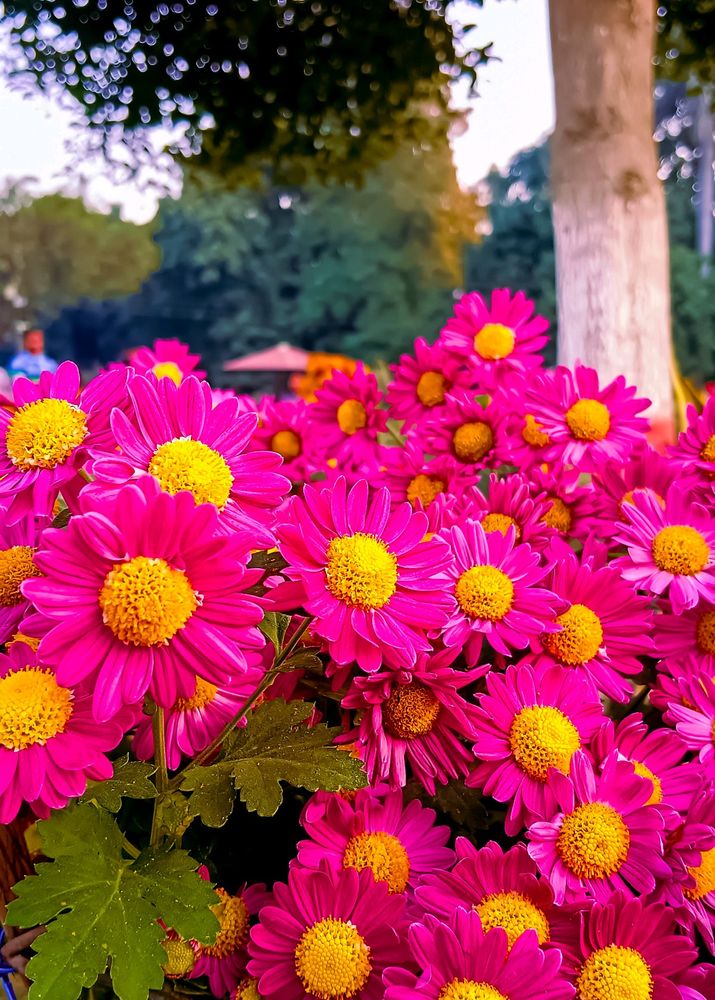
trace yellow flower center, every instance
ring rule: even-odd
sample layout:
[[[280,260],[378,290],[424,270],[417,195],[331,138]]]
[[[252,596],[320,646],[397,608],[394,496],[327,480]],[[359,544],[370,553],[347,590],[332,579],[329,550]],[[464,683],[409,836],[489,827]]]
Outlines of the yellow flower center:
[[[610,413],[606,406],[596,399],[580,399],[570,407],[565,416],[568,427],[575,438],[586,441],[599,441],[605,438],[610,429],[611,423]]]
[[[186,438],[178,438],[160,445],[149,462],[148,470],[160,483],[162,490],[173,495],[181,491],[190,491],[197,504],[210,503],[222,509],[228,500],[233,483],[233,476],[227,463],[219,453],[202,442]]]
[[[695,879],[695,887],[683,889],[685,896],[692,900],[699,900],[710,893],[715,892],[715,847],[702,852],[700,866],[688,868],[688,873]]]
[[[696,630],[696,641],[699,651],[703,653],[715,656],[715,610],[710,610],[704,612],[700,618]]]
[[[592,610],[584,605],[577,603],[556,618],[556,623],[562,626],[561,631],[542,635],[542,643],[548,652],[562,663],[571,666],[585,664],[596,656],[603,643],[603,629],[600,619]]]
[[[494,927],[502,927],[507,933],[509,950],[524,932],[531,929],[536,930],[540,946],[547,943],[550,938],[549,924],[544,912],[525,896],[515,890],[485,896],[474,908],[479,914],[483,929],[486,933]]]
[[[301,438],[293,431],[289,429],[285,429],[277,432],[271,437],[270,449],[276,452],[288,461],[293,460],[301,454],[302,450]]]
[[[350,1000],[360,992],[367,982],[371,972],[370,949],[352,922],[327,916],[306,929],[295,949],[295,965],[296,973],[306,993],[318,1000]]]
[[[257,986],[257,979],[250,978],[242,981],[238,984],[232,997],[232,1000],[261,1000]]]
[[[35,637],[29,636],[21,632],[18,632],[13,635],[11,639],[7,641],[7,649],[9,649],[16,643],[21,642],[28,646],[35,651],[37,650],[41,641],[39,637]]]
[[[410,873],[410,867],[408,855],[400,840],[395,836],[381,831],[376,832],[364,832],[351,838],[346,845],[343,860],[343,868],[351,867],[360,870],[370,867],[376,881],[387,882],[390,892],[403,892],[407,885]]]
[[[24,471],[35,468],[52,469],[64,463],[83,442],[88,432],[86,417],[82,410],[64,400],[48,398],[25,404],[12,417],[7,429],[6,446],[9,458],[16,467]]]
[[[568,774],[573,754],[579,750],[581,745],[578,731],[570,719],[557,708],[550,706],[530,706],[522,709],[514,716],[509,735],[510,746],[516,763],[530,778],[545,782],[550,768],[555,768],[563,773]]]
[[[60,686],[50,670],[28,665],[24,669],[10,671],[0,681],[0,745],[16,752],[37,744],[45,744],[48,740],[64,731],[72,715],[73,707],[73,694],[71,690]]]
[[[367,422],[367,414],[364,406],[358,399],[347,399],[340,404],[337,411],[337,421],[341,431],[347,435],[352,435],[366,426]]]
[[[107,575],[99,594],[99,602],[104,622],[119,641],[136,646],[153,646],[165,644],[184,627],[200,602],[184,573],[172,567],[162,559],[137,556],[123,563],[117,563]]]
[[[217,687],[197,675],[195,681],[195,687],[194,694],[189,698],[178,698],[174,707],[176,711],[189,711],[202,708],[213,701],[216,695]]]
[[[444,492],[446,488],[445,482],[439,478],[420,473],[411,480],[407,488],[407,498],[415,508],[418,500],[420,502],[425,510],[434,500],[438,494]]]
[[[247,941],[249,930],[249,914],[247,906],[240,896],[231,896],[222,887],[217,887],[215,891],[219,897],[219,902],[211,907],[219,922],[219,931],[215,940],[212,945],[202,945],[201,950],[203,954],[219,958],[224,958],[236,952]]]
[[[515,528],[515,536],[518,540],[521,535],[521,529],[515,520],[508,515],[497,512],[490,512],[480,521],[485,532],[490,533],[499,531],[502,535],[506,535],[509,527]]]
[[[169,978],[181,978],[191,972],[196,962],[196,956],[194,950],[188,942],[180,938],[165,938],[161,945],[166,953],[166,959],[162,966],[165,975]]]
[[[488,983],[464,979],[454,979],[443,986],[436,1000],[508,1000],[508,997],[503,994]]]
[[[424,736],[431,732],[439,716],[441,705],[437,698],[425,687],[416,681],[405,685],[396,685],[382,709],[384,724],[389,733],[399,738],[410,740]]]
[[[371,535],[358,532],[353,535],[337,537],[331,540],[327,549],[326,586],[333,596],[349,605],[367,610],[382,608],[395,593],[397,586],[397,559],[383,541]]]
[[[431,408],[444,402],[445,398],[445,394],[449,384],[445,378],[441,373],[434,371],[427,371],[421,375],[417,384],[416,392],[418,398],[423,405]]]
[[[566,867],[580,879],[598,879],[607,877],[618,871],[627,857],[630,845],[630,833],[621,815],[611,806],[598,802],[579,804],[571,814],[565,816],[557,841],[557,850]]]
[[[489,451],[493,447],[494,441],[492,429],[487,423],[480,421],[466,423],[458,427],[453,434],[453,449],[457,458],[466,463],[474,463],[480,461]]]
[[[705,462],[715,463],[715,435],[712,435],[700,452],[700,456]]]
[[[528,445],[534,448],[545,447],[549,442],[548,434],[544,431],[542,427],[531,414],[526,414],[524,426],[522,430],[522,438]]]
[[[168,378],[178,386],[183,380],[183,373],[176,363],[168,361],[166,362],[160,362],[153,366],[151,370],[157,378]]]
[[[474,346],[477,353],[485,360],[497,360],[507,357],[513,352],[515,341],[515,334],[513,330],[501,324],[495,323],[487,323],[476,335],[474,339]]]
[[[660,804],[663,799],[662,784],[659,778],[644,764],[639,761],[632,761],[635,773],[642,777],[649,779],[652,782],[653,790],[651,795],[645,804],[650,805]]]
[[[550,496],[546,498],[551,501],[551,506],[543,516],[542,521],[554,529],[563,533],[569,533],[572,523],[572,515],[569,507],[559,496]]]
[[[631,948],[617,945],[610,945],[592,953],[582,967],[577,980],[577,1000],[650,1000],[653,995],[653,981],[649,967],[639,952]]]
[[[512,606],[514,597],[514,586],[510,578],[501,570],[491,565],[481,565],[472,567],[461,574],[456,584],[455,593],[458,604],[467,616],[492,621],[501,621]]]
[[[5,550],[0,550],[0,607],[9,607],[17,605],[24,599],[20,590],[20,585],[27,579],[42,575],[35,565],[33,558],[34,549],[28,546],[14,546]]]
[[[663,528],[655,535],[652,545],[653,558],[659,569],[674,575],[694,575],[702,571],[707,565],[710,554],[708,544],[700,532],[688,525],[671,525]]]

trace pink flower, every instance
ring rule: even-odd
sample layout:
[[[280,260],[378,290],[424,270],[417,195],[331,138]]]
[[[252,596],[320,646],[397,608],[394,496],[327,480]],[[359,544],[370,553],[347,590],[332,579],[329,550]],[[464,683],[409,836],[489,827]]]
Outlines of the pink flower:
[[[235,896],[218,886],[215,890],[219,901],[211,907],[219,921],[219,931],[213,943],[209,945],[196,943],[197,953],[196,961],[188,977],[193,980],[203,976],[208,977],[209,987],[215,997],[222,997],[235,988],[245,970],[248,959],[247,949],[251,917],[258,913],[262,906],[271,898],[263,885],[244,886]]]
[[[473,480],[467,468],[456,463],[446,454],[427,460],[416,434],[407,437],[404,447],[383,447],[380,453],[384,470],[383,479],[391,494],[393,505],[409,501],[415,509],[429,511],[437,498],[444,497],[451,503]],[[431,519],[435,511],[428,514]]]
[[[686,474],[686,484],[712,496],[712,485],[715,478],[715,396],[709,396],[701,414],[694,405],[690,405],[687,410],[688,427],[680,433],[677,444],[669,449],[671,455],[675,462],[681,464]]]
[[[534,467],[529,470],[529,478],[532,491],[545,493],[544,499],[549,505],[542,518],[545,524],[565,539],[573,537],[583,541],[592,536],[594,528],[595,494],[592,485],[579,485],[581,477],[576,469],[566,469],[559,464],[548,469]]]
[[[679,476],[678,466],[644,443],[635,448],[626,465],[619,459],[605,462],[594,474],[597,527],[601,536],[609,540],[626,520],[623,510],[624,505],[633,505],[633,493],[649,493],[659,505],[664,506],[664,499],[671,485]]]
[[[391,365],[393,380],[387,388],[386,398],[395,419],[404,421],[405,430],[414,424],[419,424],[428,416],[439,415],[447,401],[447,395],[454,387],[469,389],[473,381],[462,360],[454,357],[439,343],[430,346],[423,338],[417,338],[414,343],[414,355],[403,354],[398,365]]]
[[[314,435],[310,430],[310,420],[309,405],[302,399],[277,401],[265,399],[258,426],[253,435],[252,449],[275,452],[283,458],[282,472],[294,482],[301,482],[308,480],[315,467],[316,462],[317,443]]]
[[[533,369],[524,375],[515,374],[501,383],[495,392],[494,397],[498,405],[505,413],[504,429],[510,464],[523,471],[538,468],[543,462],[549,442],[548,435],[530,412],[524,410],[524,402],[528,392],[551,398],[558,377],[553,370]]]
[[[449,396],[447,404],[439,414],[426,419],[419,432],[424,438],[425,450],[437,457],[449,456],[452,461],[465,467],[472,473],[484,467],[495,468],[508,458],[502,424],[502,411],[492,402],[485,406],[473,398],[473,394],[456,390]]]
[[[692,674],[705,674],[715,677],[715,602],[701,601],[692,608],[682,611],[679,615],[671,613],[668,608],[655,618],[654,642],[656,654],[662,657],[661,665],[670,671],[674,666],[686,668]]]
[[[21,591],[21,586],[25,580],[41,575],[34,561],[34,555],[43,527],[48,523],[46,519],[38,519],[29,514],[10,526],[6,523],[6,511],[0,507],[0,643],[5,643],[17,630],[19,624],[32,607]]]
[[[320,450],[329,458],[334,458],[340,461],[347,458],[356,461],[374,458],[377,435],[386,430],[387,412],[379,408],[382,398],[375,376],[366,372],[363,365],[359,363],[352,377],[336,370],[333,375],[316,393],[316,402],[309,407],[310,432]]]
[[[180,384],[183,379],[189,375],[202,379],[206,378],[206,372],[196,368],[201,359],[199,355],[194,355],[189,352],[188,346],[175,339],[157,339],[152,348],[143,346],[136,350],[131,359],[131,366],[140,374],[146,374],[150,372],[159,379],[168,379],[176,385]]]
[[[704,772],[710,780],[715,780],[715,685],[709,677],[696,675],[692,677],[682,677],[677,680],[677,691],[683,701],[671,701],[668,706],[667,718],[675,725],[676,730],[690,750],[697,753]]]

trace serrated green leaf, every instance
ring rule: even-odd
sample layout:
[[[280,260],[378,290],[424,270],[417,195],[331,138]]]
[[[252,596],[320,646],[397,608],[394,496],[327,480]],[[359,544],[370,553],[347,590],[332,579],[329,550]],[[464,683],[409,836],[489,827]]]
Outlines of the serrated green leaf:
[[[281,650],[283,641],[286,631],[291,620],[290,616],[279,612],[267,612],[258,627],[261,631],[272,643],[277,655]]]
[[[197,812],[186,795],[179,791],[167,791],[160,795],[156,804],[156,814],[155,823],[158,830],[161,834],[176,840],[180,839],[196,816]]]
[[[300,669],[312,672],[323,672],[323,666],[322,662],[317,654],[319,647],[306,647],[304,648],[298,648],[281,666],[282,671],[287,672],[293,670]]]
[[[104,781],[90,781],[82,800],[87,801],[93,800],[105,809],[117,813],[121,807],[122,798],[147,799],[156,797],[156,790],[149,778],[155,771],[155,766],[149,763],[130,761],[128,753],[114,761],[114,776]]]
[[[358,789],[366,784],[366,777],[361,762],[333,745],[333,739],[342,730],[322,724],[309,728],[304,724],[314,707],[310,703],[275,700],[261,705],[253,714],[245,728],[234,731],[226,739],[219,759],[211,766],[189,769],[181,786],[188,790],[195,787],[200,795],[200,802],[204,803],[214,794],[226,797],[226,778],[231,780],[249,810],[264,816],[274,815],[282,800],[281,781],[313,791],[318,790]]]
[[[219,925],[208,907],[216,902],[210,883],[204,882],[195,871],[196,864],[186,852],[146,853],[134,862],[122,856],[122,834],[111,815],[87,803],[54,815],[39,825],[45,852],[56,860],[37,865],[36,875],[25,878],[13,889],[18,897],[9,908],[8,918],[22,927],[48,923],[48,930],[34,944],[36,954],[28,965],[27,974],[33,981],[29,1000],[77,1000],[83,987],[90,988],[111,960],[110,972],[115,993],[119,1000],[146,1000],[149,989],[160,989],[164,979],[161,964],[166,956],[160,944],[165,932],[157,922],[160,917],[187,936],[211,940]]]
[[[192,811],[199,816],[202,822],[209,827],[218,828],[225,824],[233,809],[236,792],[231,774],[226,771],[218,772],[210,765],[209,767],[196,767],[187,772],[181,788],[192,792],[190,800]]]

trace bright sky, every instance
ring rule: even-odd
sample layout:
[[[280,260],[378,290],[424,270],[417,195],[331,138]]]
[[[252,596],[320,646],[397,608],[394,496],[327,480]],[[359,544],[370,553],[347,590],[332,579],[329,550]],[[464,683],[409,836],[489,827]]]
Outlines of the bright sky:
[[[469,120],[466,132],[454,140],[454,155],[461,185],[469,187],[485,176],[493,164],[503,168],[515,152],[534,143],[553,127],[553,98],[548,35],[547,0],[485,0],[483,9],[473,8],[457,0],[454,7],[465,23],[470,17],[478,24],[470,33],[470,42],[480,46],[494,41],[493,55],[497,57],[479,72],[479,97],[468,102]],[[81,125],[72,109],[40,94],[27,98],[11,90],[0,80],[0,189],[5,189],[10,181],[32,177],[32,192],[62,191],[82,193],[88,203],[104,211],[119,203],[123,217],[139,222],[149,219],[156,211],[158,192],[152,182],[170,177],[168,165],[160,162],[150,176],[120,184],[103,173],[101,161],[70,149],[74,137],[81,149]],[[465,106],[465,93],[455,90],[455,104]],[[170,189],[177,186],[168,181]]]

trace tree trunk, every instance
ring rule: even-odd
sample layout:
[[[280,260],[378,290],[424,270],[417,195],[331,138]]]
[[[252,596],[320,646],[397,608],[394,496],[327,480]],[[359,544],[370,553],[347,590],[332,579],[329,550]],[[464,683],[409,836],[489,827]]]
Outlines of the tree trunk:
[[[559,326],[558,360],[571,367],[577,360],[596,369],[604,381],[622,374],[654,403],[649,414],[662,434],[672,429],[670,306],[667,222],[663,189],[658,179],[656,152],[652,133],[653,101],[652,57],[655,35],[655,5],[652,0],[549,0],[556,104],[556,123],[552,146],[552,162]]]

